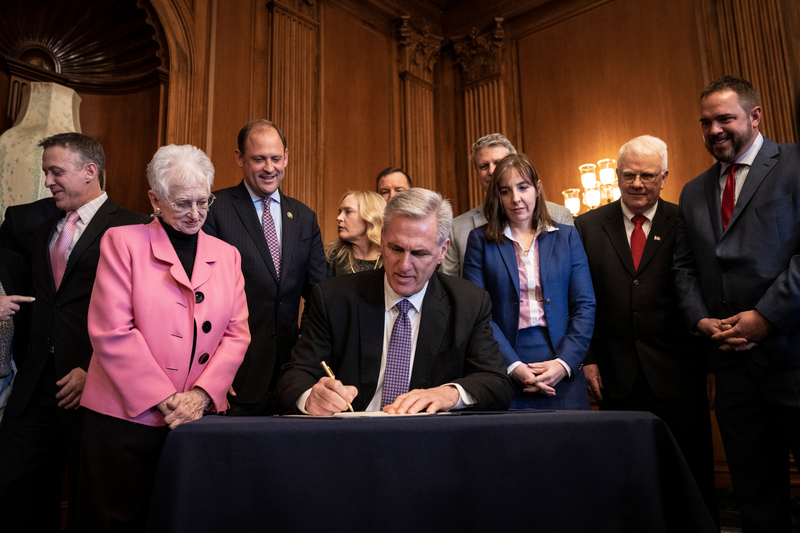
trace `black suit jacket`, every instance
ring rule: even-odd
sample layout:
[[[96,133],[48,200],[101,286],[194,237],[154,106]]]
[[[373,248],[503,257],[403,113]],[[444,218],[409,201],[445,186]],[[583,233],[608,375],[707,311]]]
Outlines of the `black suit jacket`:
[[[29,268],[31,264],[31,250],[35,230],[46,220],[58,214],[61,210],[56,206],[54,198],[49,197],[31,203],[7,207],[4,220],[0,228],[0,248],[11,250],[20,254]]]
[[[59,219],[65,215],[63,211],[39,226],[35,233],[32,248],[32,282],[33,294],[36,298],[32,310],[31,339],[27,357],[19,369],[7,407],[8,412],[14,416],[22,414],[39,380],[48,357],[53,354],[56,375],[59,379],[78,366],[87,371],[92,353],[92,348],[87,328],[88,309],[100,253],[100,241],[106,230],[111,227],[147,222],[152,217],[119,207],[109,198],[101,206],[73,248],[59,290],[55,289],[49,254],[49,243]]]
[[[282,276],[278,279],[254,204],[243,182],[236,186],[215,192],[217,198],[211,207],[203,231],[236,247],[241,254],[249,316],[251,343],[233,383],[233,387],[237,394],[235,401],[243,403],[257,403],[267,394],[276,367],[287,362],[298,337],[298,316],[301,297],[308,300],[313,285],[326,277],[327,268],[320,231],[315,213],[301,202],[281,194],[282,234],[281,268]]]
[[[711,349],[710,361],[713,367],[725,367],[746,355],[762,366],[773,368],[800,367],[800,227],[800,146],[793,144],[777,144],[764,137],[763,144],[751,166],[726,230],[722,230],[720,202],[719,162],[683,187],[680,199],[680,211],[673,275],[686,323],[690,329],[702,318],[727,318],[740,312],[755,309],[775,326],[775,330],[749,351],[732,353]]]
[[[582,239],[590,267],[597,305],[593,338],[584,364],[598,364],[604,387],[604,395],[621,400],[631,392],[640,362],[654,394],[663,399],[696,397],[704,394],[706,361],[703,341],[689,332],[684,325],[671,275],[672,259],[676,241],[677,205],[660,199],[638,270],[634,269],[630,246],[627,239],[620,200],[577,217],[575,225]]]
[[[343,384],[356,386],[360,392],[352,403],[356,411],[365,411],[376,391],[381,362],[384,336],[384,269],[378,269],[329,279],[315,286],[309,304],[309,322],[303,335],[292,353],[292,359],[284,368],[278,387],[278,397],[285,408],[296,413],[296,400],[325,374],[319,362],[325,360]],[[420,329],[410,381],[409,390],[434,387],[451,382],[458,383],[476,399],[475,408],[481,410],[503,410],[508,408],[513,392],[504,361],[490,326],[491,304],[488,293],[471,283],[455,277],[434,273],[430,280],[422,305]]]

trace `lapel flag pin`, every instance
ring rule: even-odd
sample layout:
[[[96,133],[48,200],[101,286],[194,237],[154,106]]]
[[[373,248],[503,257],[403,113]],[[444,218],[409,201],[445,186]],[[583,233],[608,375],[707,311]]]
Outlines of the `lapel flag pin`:
[[[293,218],[293,214],[291,212],[287,212],[287,215],[289,219],[292,219]]]
[[[655,236],[653,237],[654,241],[659,241],[662,239],[658,236]]]

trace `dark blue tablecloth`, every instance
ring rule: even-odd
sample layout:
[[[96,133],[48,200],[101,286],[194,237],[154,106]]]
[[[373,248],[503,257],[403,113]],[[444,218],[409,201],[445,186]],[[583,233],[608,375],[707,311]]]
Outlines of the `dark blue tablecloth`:
[[[180,427],[169,435],[161,456],[149,527],[151,532],[260,531],[434,532],[451,531],[624,532],[711,532],[715,529],[680,451],[664,423],[648,413],[580,412],[517,412],[388,419],[223,418],[214,415]]]

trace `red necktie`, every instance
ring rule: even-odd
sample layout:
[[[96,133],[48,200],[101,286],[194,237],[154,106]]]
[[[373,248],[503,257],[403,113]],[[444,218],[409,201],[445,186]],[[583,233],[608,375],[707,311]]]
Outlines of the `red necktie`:
[[[56,242],[50,252],[51,265],[53,273],[54,281],[56,290],[58,290],[65,273],[67,261],[66,258],[66,252],[72,242],[76,229],[76,225],[80,217],[77,211],[71,211],[68,215],[66,222],[62,228]]]
[[[723,192],[721,208],[721,216],[723,228],[723,232],[725,230],[731,217],[735,204],[735,173],[737,166],[734,164],[729,167],[728,175],[725,188]]]
[[[638,269],[645,245],[646,239],[642,226],[646,219],[643,215],[636,215],[631,219],[635,225],[631,237],[631,249],[632,257],[635,269]]]

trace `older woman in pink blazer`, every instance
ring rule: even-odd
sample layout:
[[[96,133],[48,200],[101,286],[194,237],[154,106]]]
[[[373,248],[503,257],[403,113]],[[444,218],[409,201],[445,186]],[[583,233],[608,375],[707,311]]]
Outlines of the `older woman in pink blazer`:
[[[112,228],[104,234],[87,323],[94,352],[90,364],[81,403],[86,409],[82,462],[82,507],[79,518],[83,530],[144,530],[158,457],[168,430],[201,417],[204,412],[224,411],[228,406],[226,395],[250,341],[240,254],[235,248],[200,231],[214,197],[210,192],[215,169],[205,154],[196,147],[171,145],[159,149],[148,166],[149,196],[157,217],[150,224]]]

